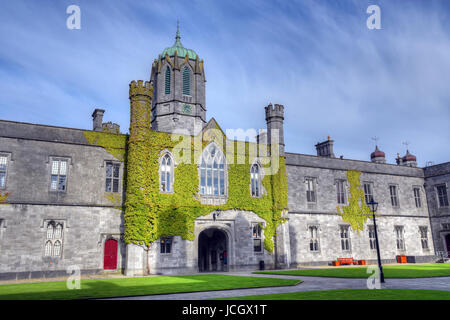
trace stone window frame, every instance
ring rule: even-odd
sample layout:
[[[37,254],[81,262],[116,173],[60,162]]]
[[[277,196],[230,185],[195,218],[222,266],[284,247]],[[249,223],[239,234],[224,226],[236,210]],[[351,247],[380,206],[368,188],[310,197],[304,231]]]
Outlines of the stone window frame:
[[[441,223],[441,230],[444,231],[450,231],[450,223]]]
[[[448,188],[447,183],[443,183],[439,184],[436,184],[434,187],[436,193],[436,197],[437,203],[438,208],[447,208],[449,207],[449,203]],[[443,194],[444,205],[441,205],[441,204],[438,187],[444,187],[445,189],[445,194]],[[446,202],[447,204],[444,203]]]
[[[419,231],[421,242],[421,247],[423,251],[430,251],[429,241],[428,232],[428,226],[424,225],[420,226],[419,227]],[[425,246],[424,247],[424,242],[427,245]]]
[[[264,193],[262,182],[263,178],[264,178],[265,174],[263,167],[261,164],[259,159],[255,159],[257,160],[254,160],[250,167],[250,185],[249,183],[250,189],[250,195],[254,198],[262,198],[262,197]],[[258,177],[256,180],[257,187],[258,191],[259,191],[257,195],[253,195],[253,189],[252,172],[252,168],[257,165],[258,171]]]
[[[57,219],[45,219],[43,224],[44,234],[44,238],[43,257],[52,258],[62,258],[64,250],[63,251],[64,246],[65,232],[67,228],[66,221]],[[54,250],[55,246],[58,242],[60,245],[59,254],[55,256]],[[55,237],[56,230],[59,225],[63,228],[61,230],[61,234],[59,237]],[[53,236],[49,237],[49,226],[53,225],[52,235]],[[51,249],[50,250],[50,254],[47,254],[47,244],[50,244]]]
[[[334,181],[336,196],[336,200],[338,205],[344,205],[348,204],[348,193],[347,191],[348,187],[348,183],[346,179],[342,178],[338,178]],[[339,192],[338,187],[339,184],[342,184],[342,192]],[[343,193],[343,202],[339,202],[340,198],[340,194],[341,196]]]
[[[212,141],[203,149],[198,160],[197,165],[197,169],[199,181],[199,190],[198,195],[200,200],[202,204],[207,204],[216,205],[225,204],[228,199],[228,191],[229,187],[228,176],[229,166],[227,160],[226,155],[222,148],[214,141]],[[224,195],[219,195],[201,194],[201,165],[204,153],[211,145],[214,145],[222,154],[224,166]],[[220,185],[220,180],[219,183]]]
[[[364,197],[366,204],[370,201],[371,199],[373,202],[374,198],[374,182],[370,181],[363,181],[362,184],[363,191],[364,193]],[[367,184],[370,188],[370,193],[366,193],[366,186]],[[372,197],[369,200],[368,202],[368,196]]]
[[[165,193],[172,194],[176,191],[174,191],[175,174],[175,169],[177,166],[177,162],[176,164],[172,154],[168,149],[164,149],[159,153],[159,157],[158,161],[159,165],[158,173],[159,179],[159,189],[160,193]],[[162,163],[164,159],[166,156],[170,157],[171,162],[170,167],[170,181],[171,189],[169,190],[163,190],[162,187]]]
[[[122,171],[122,163],[121,161],[113,160],[104,160],[103,165],[104,169],[104,173],[105,189],[104,188],[105,193],[111,193],[120,194],[122,191],[122,180],[123,176]],[[118,190],[117,192],[111,191],[107,191],[106,188],[106,182],[108,178],[106,174],[106,169],[108,164],[112,164],[113,165],[113,169],[114,171],[114,166],[117,165],[119,166],[119,176],[118,178],[114,178],[114,172],[112,172],[112,176],[111,178],[113,183],[113,179],[114,180],[118,180]],[[113,184],[111,185],[112,191],[113,189]]]
[[[394,227],[394,231],[396,238],[396,250],[399,251],[403,252],[406,251],[406,246],[404,234],[405,234],[405,227],[402,225],[395,225]],[[400,229],[400,233],[399,231]],[[400,234],[400,238],[399,236]]]
[[[306,192],[306,200],[307,204],[317,204],[317,189],[318,181],[317,177],[309,176],[305,176],[304,179],[305,188]],[[308,201],[308,192],[313,192],[314,197],[314,201]],[[313,191],[309,190],[310,183],[309,185],[308,181],[312,181],[311,186],[312,184],[313,190],[311,190]]]
[[[314,253],[320,253],[321,251],[320,237],[320,233],[319,232],[321,231],[320,226],[318,223],[312,223],[307,225],[307,229],[309,240],[309,252]],[[313,232],[312,234],[312,229],[315,229],[315,238]],[[314,244],[316,244],[316,248],[317,249],[313,250],[311,249],[314,248]]]
[[[173,252],[174,240],[174,236],[164,236],[166,237],[161,237],[159,240],[159,253],[162,255],[171,255]],[[169,252],[167,252],[167,240],[169,244]]]
[[[370,250],[374,250],[378,249],[376,247],[375,227],[372,223],[372,225],[367,225],[368,235],[369,240],[369,244]]]
[[[412,186],[413,191],[413,195],[415,203],[416,208],[421,208],[423,207],[422,196],[421,197],[422,190],[421,186],[415,185]],[[417,193],[416,195],[416,191],[417,189]]]
[[[396,208],[400,208],[399,190],[399,188],[398,184],[389,184],[389,195],[390,199],[391,207]],[[395,190],[395,194],[393,196],[391,191],[392,186],[394,189],[392,190]],[[394,198],[395,200],[395,205],[394,202]]]
[[[261,222],[252,222],[251,225],[252,238],[253,246],[253,252],[256,254],[260,254],[264,252],[264,228],[265,224]],[[259,240],[260,242],[260,249],[259,251],[255,250],[255,240]],[[255,228],[256,226],[259,230],[259,234],[258,236],[258,231],[255,235]]]
[[[0,151],[0,157],[5,157],[6,159],[6,167],[4,171],[5,173],[5,179],[4,186],[0,186],[0,190],[6,190],[7,188],[8,183],[9,168],[12,161],[12,153],[8,152]]]
[[[47,164],[49,165],[49,167],[48,171],[49,171],[48,177],[49,192],[54,193],[67,193],[67,191],[69,183],[70,172],[70,168],[72,165],[72,158],[67,156],[49,156]],[[59,161],[59,162],[63,161],[67,162],[66,168],[65,181],[65,188],[64,190],[52,189],[52,176],[54,176],[53,171],[53,162],[55,161]],[[58,178],[57,182],[58,181],[59,181],[60,174],[59,172],[57,176]],[[60,172],[60,166],[59,164],[58,169]]]
[[[348,224],[339,224],[339,229],[340,247],[342,252],[346,252],[347,253],[352,252],[352,247],[350,233],[350,225]],[[347,249],[344,249],[344,245],[342,244],[346,243],[342,241],[347,240]],[[344,232],[342,231],[346,231],[347,237],[343,237]]]

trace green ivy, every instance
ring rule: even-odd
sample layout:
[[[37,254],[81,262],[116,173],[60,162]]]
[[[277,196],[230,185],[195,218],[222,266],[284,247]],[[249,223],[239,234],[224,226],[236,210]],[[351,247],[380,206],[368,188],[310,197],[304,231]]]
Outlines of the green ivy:
[[[265,191],[260,198],[253,198],[250,193],[250,168],[254,159],[250,159],[250,148],[256,149],[257,145],[244,141],[245,151],[237,150],[237,141],[228,141],[218,125],[201,136],[201,144],[191,141],[192,137],[182,136],[174,140],[169,133],[155,131],[150,129],[150,102],[149,97],[152,93],[140,83],[131,83],[130,88],[131,112],[130,135],[120,135],[103,132],[85,131],[85,137],[90,144],[101,146],[116,158],[125,162],[125,175],[126,196],[124,208],[125,231],[124,236],[125,242],[148,246],[153,242],[163,236],[180,236],[184,239],[194,240],[195,219],[217,210],[240,210],[253,212],[266,221],[264,229],[266,250],[272,253],[274,248],[273,239],[276,234],[276,228],[287,220],[282,218],[283,212],[287,210],[288,203],[286,170],[284,157],[279,157],[279,165],[276,172],[271,174],[269,165],[263,166],[266,173],[261,183]],[[215,141],[224,148],[224,152],[228,157],[226,146],[234,146],[234,153],[230,156],[235,159],[228,166],[228,191],[226,205],[205,205],[199,201],[199,181],[197,163],[203,149],[210,141]],[[180,162],[174,169],[174,193],[161,193],[159,183],[159,160],[162,151],[167,149],[174,155],[191,155],[191,163]],[[242,165],[236,161],[238,156],[246,158]],[[187,138],[189,142],[179,149],[180,142]],[[108,199],[113,202],[118,199],[112,198]]]
[[[0,204],[6,204],[6,200],[9,195],[9,193],[8,192],[2,193],[0,190]]]
[[[342,210],[338,205],[337,210],[342,217],[345,222],[349,223],[353,230],[357,231],[358,233],[364,229],[364,225],[371,216],[371,212],[369,207],[365,203],[364,191],[361,187],[360,178],[361,172],[353,170],[349,170],[347,173],[347,178],[350,185],[349,192],[350,190],[350,195],[348,199],[348,206],[342,206]]]

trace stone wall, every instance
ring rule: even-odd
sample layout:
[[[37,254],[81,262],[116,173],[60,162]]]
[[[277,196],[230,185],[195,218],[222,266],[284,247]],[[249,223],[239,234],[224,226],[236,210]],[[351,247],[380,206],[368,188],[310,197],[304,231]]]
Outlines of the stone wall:
[[[368,182],[372,185],[374,200],[379,203],[377,214],[381,216],[377,220],[382,258],[388,261],[394,261],[396,254],[412,255],[423,261],[433,259],[434,253],[432,230],[430,223],[422,169],[385,164],[376,164],[369,162],[327,158],[313,156],[293,154],[287,154],[287,166],[289,209],[289,218],[290,238],[292,261],[294,265],[317,264],[327,264],[339,257],[352,257],[357,259],[376,260],[376,250],[370,250],[368,233],[367,228],[359,234],[351,229],[351,252],[342,252],[340,241],[339,226],[346,223],[337,213],[336,180],[347,180],[346,174],[347,170],[358,170],[362,172],[360,179],[361,183]],[[319,252],[310,252],[309,247],[310,238],[308,228],[311,224],[319,226],[320,246]],[[316,203],[307,203],[305,177],[315,177]],[[394,226],[404,226],[404,237],[406,245],[406,250],[401,252],[396,250],[396,236]],[[429,250],[422,250],[419,226],[426,226],[428,231]],[[397,185],[399,206],[394,208],[391,203],[389,185]],[[417,208],[414,199],[413,187],[418,187],[421,192],[421,207]],[[372,218],[365,225],[373,225]],[[348,181],[346,187],[346,197],[348,197]]]
[[[425,188],[427,193],[427,197],[435,244],[437,251],[449,252],[449,249],[446,244],[446,237],[450,236],[450,229],[446,226],[450,225],[450,206],[444,207],[439,205],[436,186],[441,185],[446,185],[447,189],[447,198],[450,199],[450,194],[449,190],[450,186],[450,162],[445,163],[424,168],[425,176]]]

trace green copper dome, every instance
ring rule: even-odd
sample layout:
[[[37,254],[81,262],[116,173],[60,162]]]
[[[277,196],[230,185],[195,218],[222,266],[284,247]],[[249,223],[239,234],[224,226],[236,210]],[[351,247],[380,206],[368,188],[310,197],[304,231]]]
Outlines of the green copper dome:
[[[193,50],[185,48],[183,46],[181,43],[180,38],[179,27],[177,26],[176,40],[173,46],[167,48],[162,52],[162,56],[166,56],[166,53],[171,57],[175,55],[175,51],[179,57],[183,57],[183,58],[188,54],[189,59],[197,60],[197,55]]]

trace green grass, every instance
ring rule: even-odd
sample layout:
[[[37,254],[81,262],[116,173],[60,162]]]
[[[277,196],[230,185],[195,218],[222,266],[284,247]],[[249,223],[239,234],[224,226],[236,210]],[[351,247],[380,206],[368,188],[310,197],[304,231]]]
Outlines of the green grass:
[[[0,300],[42,300],[95,298],[125,296],[145,295],[171,293],[205,291],[246,288],[280,286],[295,285],[302,281],[294,280],[238,276],[220,275],[211,275],[173,276],[141,277],[137,278],[106,279],[96,280],[81,280],[81,289],[68,290],[65,281],[42,282],[4,285],[0,285]]]
[[[428,290],[398,289],[382,289],[378,290],[360,289],[344,289],[342,290],[310,291],[278,294],[259,295],[218,299],[216,300],[450,300],[450,291]]]
[[[395,265],[383,266],[383,270],[385,278],[412,278],[435,277],[450,276],[450,264],[429,264],[427,265]],[[304,269],[280,271],[256,272],[254,273],[275,274],[286,275],[305,276],[328,277],[351,278],[368,278],[372,273],[367,273],[367,267],[333,267],[335,268],[313,269]]]

